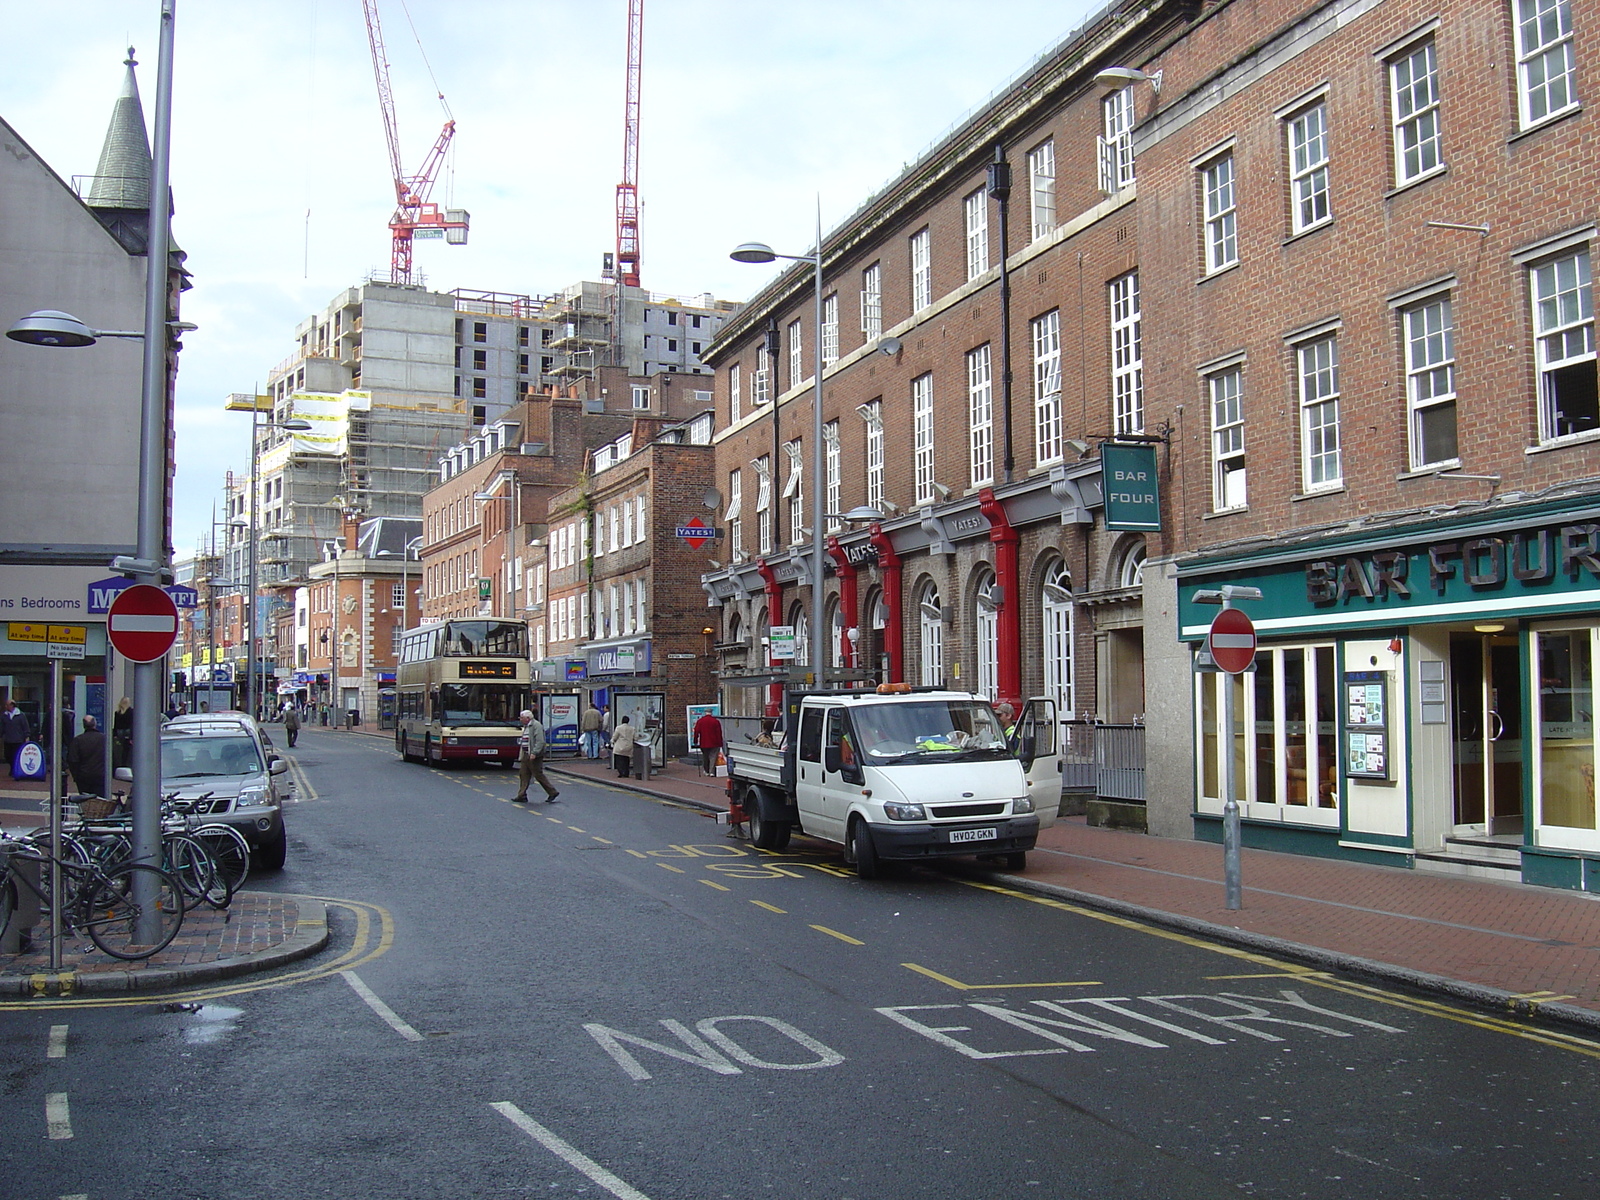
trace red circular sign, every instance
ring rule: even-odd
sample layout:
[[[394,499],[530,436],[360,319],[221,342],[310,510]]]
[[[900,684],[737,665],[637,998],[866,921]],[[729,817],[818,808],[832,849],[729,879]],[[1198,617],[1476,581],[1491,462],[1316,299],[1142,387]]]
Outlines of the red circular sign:
[[[1253,624],[1243,609],[1223,608],[1213,620],[1208,636],[1208,646],[1213,660],[1219,669],[1230,674],[1236,674],[1247,670],[1252,663],[1256,652],[1257,641]]]
[[[111,605],[107,614],[108,637],[112,645],[124,658],[137,663],[147,663],[159,659],[169,651],[175,640],[178,626],[177,608],[171,597],[161,588],[150,585],[133,585],[120,592]]]

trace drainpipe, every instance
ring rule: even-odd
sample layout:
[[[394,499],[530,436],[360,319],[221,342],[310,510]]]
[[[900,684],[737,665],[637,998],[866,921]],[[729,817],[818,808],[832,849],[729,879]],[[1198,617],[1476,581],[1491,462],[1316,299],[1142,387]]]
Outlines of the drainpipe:
[[[840,580],[840,608],[842,629],[841,638],[841,660],[848,669],[857,669],[856,649],[849,637],[849,631],[859,625],[858,613],[857,570],[854,564],[849,561],[845,552],[836,537],[828,537],[826,544],[826,552],[833,561]]]
[[[778,623],[781,617],[782,587],[765,558],[756,559],[756,571],[763,581],[767,600],[769,637],[767,664],[770,670],[776,665],[771,655],[770,630],[772,625]],[[770,718],[777,718],[783,711],[783,685],[775,682],[769,686],[769,695],[765,715]]]
[[[1019,536],[1008,520],[1004,507],[991,488],[985,487],[978,492],[980,510],[991,524],[989,536],[995,547],[997,585],[1000,591],[1000,601],[997,607],[998,675],[997,682],[1000,699],[1012,704],[1016,711],[1021,712],[1020,648],[1020,611],[1018,582]]]
[[[886,610],[885,644],[889,662],[888,683],[903,682],[902,601],[901,561],[880,524],[875,523],[869,526],[871,544],[876,548],[883,578],[883,588]]]

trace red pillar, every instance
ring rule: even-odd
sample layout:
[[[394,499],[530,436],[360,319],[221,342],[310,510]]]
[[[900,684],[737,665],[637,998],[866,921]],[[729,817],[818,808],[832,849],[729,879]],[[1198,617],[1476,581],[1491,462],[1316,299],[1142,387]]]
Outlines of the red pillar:
[[[782,588],[765,558],[756,560],[756,571],[764,582],[768,609],[768,627],[781,622]],[[783,702],[783,684],[775,682],[769,686],[769,694],[765,716],[776,719],[782,712]],[[767,662],[769,670],[775,666],[769,640]]]
[[[826,552],[833,561],[840,580],[840,610],[843,628],[841,634],[841,660],[849,670],[858,668],[856,645],[849,640],[849,632],[853,627],[859,632],[857,581],[857,570],[835,537],[829,537],[826,544]]]
[[[888,683],[903,682],[902,604],[901,561],[881,526],[875,523],[870,526],[870,540],[878,552],[878,561],[882,570],[884,598],[886,609],[885,645],[889,660]]]
[[[1000,700],[1011,703],[1018,712],[1021,707],[1021,659],[1019,569],[1019,535],[1009,522],[1002,503],[998,500],[992,488],[982,488],[979,493],[980,510],[991,523],[989,537],[995,547],[997,583],[1002,590],[1003,601],[997,606],[998,661],[997,683]]]

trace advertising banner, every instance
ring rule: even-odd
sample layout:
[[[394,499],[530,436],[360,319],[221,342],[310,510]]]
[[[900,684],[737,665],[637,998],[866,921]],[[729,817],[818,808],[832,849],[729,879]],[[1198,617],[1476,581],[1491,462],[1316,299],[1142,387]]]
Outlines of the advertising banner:
[[[545,727],[547,754],[573,755],[577,753],[579,741],[579,701],[576,695],[557,694],[543,696],[543,712],[541,720]]]

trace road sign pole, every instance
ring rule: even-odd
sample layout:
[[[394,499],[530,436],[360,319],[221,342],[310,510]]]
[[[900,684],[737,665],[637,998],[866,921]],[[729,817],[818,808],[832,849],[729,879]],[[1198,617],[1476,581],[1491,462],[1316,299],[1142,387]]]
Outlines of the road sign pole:
[[[1220,780],[1223,799],[1223,828],[1225,907],[1229,911],[1238,911],[1242,906],[1241,859],[1240,852],[1241,832],[1235,773],[1236,720],[1235,709],[1235,686],[1238,678],[1232,673],[1224,673],[1220,681],[1223,691],[1221,710],[1225,733],[1221,749]],[[1224,599],[1223,604],[1224,612],[1232,607],[1232,600]]]
[[[1222,610],[1213,621],[1207,643],[1212,659],[1225,677],[1218,682],[1223,690],[1221,709],[1224,734],[1219,741],[1219,782],[1222,795],[1225,902],[1228,911],[1241,909],[1241,831],[1235,766],[1237,738],[1235,689],[1238,677],[1253,664],[1256,646],[1255,630],[1248,617],[1241,611],[1236,614],[1236,599],[1261,599],[1260,589],[1225,584],[1218,590],[1195,592],[1194,602],[1221,604]]]

